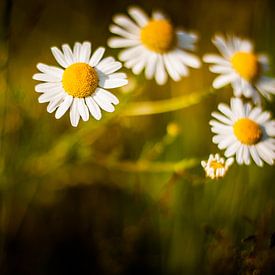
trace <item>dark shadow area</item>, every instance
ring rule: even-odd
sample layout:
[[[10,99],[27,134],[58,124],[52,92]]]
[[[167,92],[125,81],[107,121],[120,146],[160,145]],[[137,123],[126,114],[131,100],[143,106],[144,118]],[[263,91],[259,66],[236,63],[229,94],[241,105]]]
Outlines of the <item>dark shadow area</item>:
[[[130,195],[118,189],[104,185],[92,185],[94,186],[76,187],[60,192],[58,200],[48,208],[34,204],[30,207],[16,236],[9,236],[5,248],[6,254],[4,268],[0,274],[33,275],[52,274],[131,274],[161,274],[159,235],[158,228],[148,212],[148,206],[144,199]]]

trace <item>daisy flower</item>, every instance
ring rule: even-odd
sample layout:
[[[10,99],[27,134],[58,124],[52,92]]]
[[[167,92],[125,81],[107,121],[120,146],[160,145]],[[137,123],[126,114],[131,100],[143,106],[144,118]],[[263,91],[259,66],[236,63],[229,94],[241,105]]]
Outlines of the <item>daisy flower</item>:
[[[273,166],[275,155],[275,138],[271,138],[275,136],[275,120],[271,120],[271,113],[264,111],[259,107],[253,107],[248,103],[243,103],[241,99],[232,97],[230,107],[222,103],[218,105],[219,112],[213,112],[212,115],[216,120],[211,120],[210,123],[212,132],[216,134],[213,138],[214,143],[218,144],[219,149],[226,149],[225,154],[226,157],[236,155],[236,160],[238,164],[243,164],[250,165],[251,157],[258,166],[263,166],[263,161]]]
[[[225,159],[218,154],[213,155],[211,153],[207,161],[202,161],[201,164],[205,171],[207,177],[209,177],[212,179],[218,179],[224,177],[229,167],[233,164],[234,160],[233,158],[229,158],[225,160]]]
[[[269,67],[269,62],[266,55],[259,54],[259,55],[254,52],[253,44],[249,40],[243,39],[233,36],[226,39],[222,36],[216,35],[212,41],[220,52],[222,56],[215,54],[208,54],[203,57],[204,62],[215,64],[210,66],[210,71],[214,73],[221,74],[213,81],[213,87],[217,89],[227,85],[227,84],[231,83],[234,93],[236,97],[244,96],[248,98],[252,98],[255,103],[260,103],[260,94],[269,99],[271,98],[270,94],[275,94],[275,79],[264,75]]]
[[[188,76],[188,70],[187,66],[195,68],[200,68],[200,61],[195,55],[188,52],[194,50],[197,39],[197,35],[193,33],[187,33],[181,30],[176,30],[169,20],[160,12],[153,12],[151,19],[140,9],[136,7],[131,7],[127,10],[131,18],[125,15],[116,15],[113,19],[114,23],[110,27],[110,31],[118,36],[108,39],[108,45],[113,48],[127,48],[119,54],[119,59],[124,62],[125,67],[131,68],[134,74],[140,74],[144,68],[146,79],[152,79],[154,76],[156,81],[159,85],[165,84],[167,80],[167,72],[173,80],[178,81],[184,76]]]
[[[122,67],[121,63],[116,61],[113,57],[102,58],[105,51],[103,47],[98,48],[91,56],[91,42],[86,42],[82,43],[76,42],[72,50],[67,44],[62,45],[62,51],[55,47],[51,48],[52,53],[56,60],[62,68],[53,67],[41,63],[37,64],[37,68],[42,73],[37,73],[33,75],[33,79],[44,82],[35,86],[35,91],[42,94],[38,99],[40,103],[49,102],[47,109],[49,113],[55,112],[56,119],[61,118],[69,109],[71,125],[75,127],[78,125],[80,117],[86,122],[89,118],[89,113],[98,121],[101,117],[101,109],[110,112],[114,111],[114,105],[119,103],[117,97],[105,89],[116,88],[126,85],[128,82],[124,73],[114,73]]]

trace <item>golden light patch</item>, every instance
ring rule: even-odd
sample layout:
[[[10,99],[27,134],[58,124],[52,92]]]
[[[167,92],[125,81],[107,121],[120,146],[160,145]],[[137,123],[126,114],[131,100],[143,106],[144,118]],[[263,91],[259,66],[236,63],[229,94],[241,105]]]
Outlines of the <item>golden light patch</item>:
[[[63,74],[62,81],[62,82],[64,89],[68,94],[78,98],[83,98],[91,95],[96,89],[99,81],[98,76],[96,70],[87,64],[85,63],[75,63],[66,68]]]

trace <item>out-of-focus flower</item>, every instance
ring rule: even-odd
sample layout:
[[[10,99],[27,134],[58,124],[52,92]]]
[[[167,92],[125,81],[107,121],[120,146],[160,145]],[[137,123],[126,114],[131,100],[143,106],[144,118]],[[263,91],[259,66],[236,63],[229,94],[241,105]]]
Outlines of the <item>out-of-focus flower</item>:
[[[108,112],[113,112],[115,108],[112,104],[117,105],[119,101],[116,96],[105,90],[106,89],[121,87],[128,83],[125,73],[114,73],[122,67],[121,63],[110,57],[102,59],[105,49],[102,47],[98,48],[91,56],[91,42],[86,42],[82,43],[76,42],[74,46],[73,50],[66,44],[62,45],[63,52],[56,47],[51,48],[53,54],[56,60],[62,68],[58,68],[40,63],[36,66],[40,72],[33,75],[33,79],[45,82],[35,86],[35,91],[42,94],[39,98],[39,103],[49,102],[47,110],[50,114],[56,110],[55,116],[58,120],[70,109],[70,118],[71,124],[75,127],[78,125],[80,117],[86,122],[89,118],[89,112],[97,121],[102,117],[100,108]]]
[[[271,113],[264,111],[259,107],[253,107],[248,103],[244,104],[240,98],[232,98],[230,107],[222,103],[218,105],[218,108],[221,113],[213,112],[212,115],[217,120],[211,120],[210,123],[212,132],[216,134],[213,138],[214,143],[218,144],[219,149],[226,149],[225,154],[226,157],[236,155],[236,160],[238,164],[244,164],[249,165],[252,156],[252,158],[258,166],[262,166],[264,161],[272,166],[275,158],[275,138],[271,138],[275,136],[275,121],[271,119]]]
[[[179,134],[181,130],[179,124],[175,122],[170,122],[167,126],[166,131],[167,129],[167,134],[172,137],[175,137],[179,135],[177,134]]]
[[[173,80],[178,81],[184,76],[188,76],[188,66],[195,68],[200,67],[200,60],[195,55],[188,52],[194,50],[197,39],[197,35],[193,33],[187,33],[181,30],[175,30],[170,21],[160,12],[153,12],[151,19],[140,9],[136,7],[130,7],[128,11],[132,19],[124,15],[118,15],[114,16],[113,20],[116,25],[112,24],[109,31],[121,37],[113,37],[108,40],[108,45],[113,48],[127,48],[119,54],[119,59],[125,63],[125,67],[131,68],[134,74],[140,74],[143,69],[145,69],[145,75],[147,79],[152,79],[154,76],[156,81],[159,85],[165,84],[167,80],[167,72]]]
[[[275,78],[265,76],[264,74],[269,68],[269,61],[267,56],[262,54],[255,54],[253,45],[249,40],[243,39],[233,36],[226,39],[222,36],[216,35],[213,40],[214,45],[218,48],[222,56],[215,54],[208,54],[203,57],[203,60],[208,63],[214,63],[209,68],[211,72],[221,74],[213,81],[213,87],[217,89],[231,83],[236,97],[244,96],[248,98],[252,98],[255,103],[260,103],[260,94],[269,99],[271,98],[270,94],[275,94]]]
[[[218,154],[213,155],[211,153],[207,161],[202,161],[201,164],[205,171],[207,177],[209,177],[212,179],[216,179],[224,177],[229,167],[233,164],[234,160],[233,158],[229,158],[225,160],[225,159]]]

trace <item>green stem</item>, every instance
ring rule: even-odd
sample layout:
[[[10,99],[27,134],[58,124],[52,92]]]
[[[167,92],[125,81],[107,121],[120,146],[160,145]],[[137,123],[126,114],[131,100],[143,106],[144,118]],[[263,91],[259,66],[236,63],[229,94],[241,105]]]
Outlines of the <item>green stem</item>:
[[[205,92],[199,92],[193,93],[179,97],[163,100],[151,102],[152,101],[142,102],[137,102],[130,104],[123,111],[122,109],[121,115],[128,116],[134,116],[149,115],[162,113],[174,111],[182,109],[197,104],[203,100],[204,98],[208,96],[214,92],[214,90],[209,90]]]
[[[137,173],[144,172],[160,173],[171,172],[177,172],[192,168],[198,165],[199,161],[196,159],[184,159],[178,162],[157,162],[139,161],[135,162],[131,161],[117,161],[115,162],[97,159],[95,163],[110,169],[118,170],[128,172],[133,172]]]

